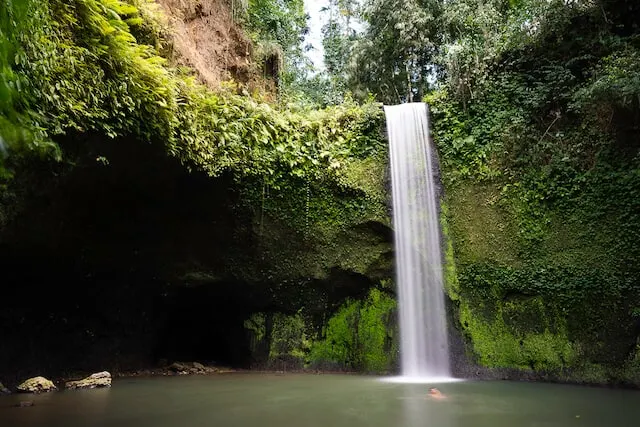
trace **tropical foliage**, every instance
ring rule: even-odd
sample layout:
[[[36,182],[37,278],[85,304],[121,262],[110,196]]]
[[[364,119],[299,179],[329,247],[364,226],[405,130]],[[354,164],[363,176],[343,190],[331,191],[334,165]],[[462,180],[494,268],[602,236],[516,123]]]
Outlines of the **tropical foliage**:
[[[295,86],[299,79],[307,74],[310,66],[304,54],[304,48],[303,44],[304,38],[308,31],[307,22],[308,17],[304,11],[304,0],[248,0],[246,15],[247,26],[259,52],[263,55],[271,56],[283,62],[283,69],[279,70],[283,91],[291,91],[291,86]]]
[[[456,263],[455,289],[458,295],[461,330],[468,336],[479,359],[486,365],[563,372],[565,376],[586,376],[597,367],[601,380],[628,381],[636,368],[630,365],[636,354],[635,309],[639,304],[637,284],[638,270],[629,257],[637,258],[640,224],[634,212],[640,211],[638,201],[640,160],[637,137],[640,87],[633,74],[621,71],[638,68],[637,25],[631,24],[626,15],[639,13],[630,2],[552,1],[489,2],[452,1],[443,14],[450,39],[442,48],[439,60],[444,70],[442,85],[424,99],[432,104],[435,139],[442,157],[453,249],[451,261]]]
[[[26,146],[32,147],[45,143],[52,147],[57,137],[71,131],[104,133],[110,138],[130,134],[149,141],[163,141],[169,152],[191,166],[196,166],[216,176],[226,168],[244,174],[264,175],[266,182],[273,185],[285,174],[295,177],[317,177],[321,172],[341,169],[348,157],[360,157],[379,142],[380,110],[374,106],[364,107],[348,104],[325,111],[306,114],[284,111],[248,98],[228,93],[214,93],[166,66],[164,61],[151,46],[138,44],[131,32],[143,30],[140,13],[134,5],[117,0],[80,0],[71,3],[52,0],[26,5],[31,7],[29,17],[16,28],[11,20],[3,30],[11,40],[20,38],[21,43],[3,45],[3,90],[10,102],[3,104],[3,121],[23,117],[24,127],[37,135]],[[13,126],[6,126],[3,140],[13,145],[25,140],[24,136],[7,133]],[[11,17],[22,11],[22,4],[8,2]]]
[[[396,304],[394,300],[384,293],[377,289],[372,289],[366,299],[362,301],[347,301],[329,321],[324,332],[324,339],[315,342],[312,346],[309,357],[313,366],[330,366],[334,368],[356,370],[366,372],[382,372],[391,370],[397,362],[396,358],[398,340],[394,339],[397,334],[394,321]]]
[[[609,375],[623,381],[634,369],[627,364],[636,359],[637,285],[640,232],[638,193],[640,106],[639,56],[640,12],[635,2],[623,0],[414,1],[364,0],[361,18],[366,25],[350,49],[344,87],[358,98],[368,95],[387,104],[422,99],[431,105],[435,141],[441,156],[450,243],[448,263],[448,293],[457,304],[460,327],[484,365],[542,370],[572,370],[578,376]],[[339,45],[325,44],[334,56],[340,53]]]
[[[147,0],[0,0],[0,227],[19,211],[19,195],[27,191],[26,171],[45,171],[54,163],[76,168],[80,150],[100,165],[109,166],[103,143],[137,140],[157,145],[187,168],[217,177],[228,173],[242,202],[253,206],[255,232],[277,250],[264,275],[289,279],[303,271],[310,278],[321,278],[333,266],[362,275],[389,248],[378,241],[354,243],[356,225],[389,224],[385,188],[386,153],[380,104],[355,102],[373,100],[388,103],[424,100],[431,105],[434,140],[440,153],[445,191],[443,217],[447,237],[447,288],[460,329],[477,361],[485,366],[552,371],[559,377],[579,376],[628,382],[638,370],[638,345],[640,230],[640,139],[640,8],[634,0],[400,0],[330,1],[324,36],[326,73],[309,77],[301,43],[307,27],[301,0],[254,0],[238,4],[239,16],[263,54],[281,56],[285,64],[281,79],[282,108],[227,90],[212,92],[183,70],[172,68],[160,54],[166,35]],[[334,362],[354,369],[383,370],[393,365],[393,338],[386,331],[395,304],[385,291],[374,290],[361,300],[354,299],[326,309],[333,315],[313,344],[301,332],[302,318],[284,319],[271,350],[274,354],[295,354],[310,360]],[[290,229],[303,242],[298,246],[280,241],[279,227]],[[297,265],[277,261],[284,256],[298,260]],[[316,111],[314,105],[334,106]]]

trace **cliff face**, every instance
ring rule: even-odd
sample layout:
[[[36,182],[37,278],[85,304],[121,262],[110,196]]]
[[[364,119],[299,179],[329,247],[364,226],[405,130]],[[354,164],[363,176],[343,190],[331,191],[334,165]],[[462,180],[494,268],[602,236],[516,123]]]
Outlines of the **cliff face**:
[[[636,313],[638,305],[637,275],[632,264],[620,264],[619,258],[626,255],[618,252],[621,236],[618,228],[627,229],[626,214],[613,208],[624,200],[631,205],[636,203],[609,186],[606,193],[587,185],[570,209],[557,211],[544,226],[544,237],[533,247],[519,239],[518,225],[513,213],[504,207],[509,201],[497,186],[466,182],[453,187],[446,196],[450,244],[448,256],[448,292],[454,304],[455,323],[466,339],[468,356],[481,366],[492,368],[481,375],[605,384],[609,383],[638,385],[638,335],[640,331]],[[593,202],[606,212],[606,220],[594,212]]]
[[[606,2],[591,9],[552,8],[536,33],[501,51],[481,80],[469,83],[473,96],[434,93],[427,98],[433,104],[435,137],[442,159],[446,211],[443,216],[449,239],[447,262],[447,291],[452,300],[458,328],[467,340],[467,354],[481,366],[514,376],[595,383],[640,384],[640,243],[640,137],[639,81],[630,78],[640,66],[636,26],[630,26],[628,17],[638,12],[624,3]],[[556,15],[564,15],[564,20],[554,21]],[[601,17],[604,9],[610,18]]]
[[[107,15],[99,0],[56,1],[29,3],[35,12],[7,25],[23,32],[24,46],[12,45],[22,61],[7,65],[29,90],[14,95],[17,101],[3,118],[25,127],[24,141],[0,132],[10,145],[2,164],[2,193],[0,199],[0,265],[4,295],[0,300],[0,375],[5,383],[42,373],[53,376],[79,371],[139,369],[166,360],[200,360],[245,367],[260,362],[247,321],[258,316],[304,315],[306,341],[317,338],[328,320],[348,299],[361,299],[391,275],[392,252],[384,184],[386,150],[381,138],[380,109],[347,105],[309,117],[278,110],[227,88],[221,81],[231,78],[248,89],[252,84],[270,86],[254,78],[250,42],[233,22],[227,5],[220,1],[188,2],[160,1],[167,15],[146,2],[108,3],[116,8]],[[187,65],[204,85],[199,84],[173,65]],[[30,117],[38,117],[41,134],[36,131]],[[48,44],[37,43],[42,32],[48,35]]]
[[[391,274],[391,235],[384,224],[367,223],[341,230],[334,235],[318,236],[313,228],[305,235],[241,197],[242,187],[228,174],[214,180],[201,173],[189,173],[178,163],[148,144],[121,139],[109,153],[110,166],[92,165],[90,159],[77,158],[79,163],[60,177],[38,172],[47,181],[30,189],[21,213],[2,230],[0,248],[4,295],[0,309],[3,350],[0,359],[4,381],[45,372],[59,376],[70,370],[90,371],[102,367],[116,371],[152,366],[160,360],[203,360],[243,367],[263,361],[252,349],[245,323],[254,313],[305,313],[309,338],[347,298],[362,298],[374,286]]]

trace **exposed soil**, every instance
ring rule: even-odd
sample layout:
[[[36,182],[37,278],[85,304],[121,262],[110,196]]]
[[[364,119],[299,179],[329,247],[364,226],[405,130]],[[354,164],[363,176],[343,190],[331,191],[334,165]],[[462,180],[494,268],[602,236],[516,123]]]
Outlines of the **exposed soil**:
[[[196,70],[202,81],[211,86],[218,86],[221,81],[232,79],[245,83],[248,79],[251,60],[251,42],[241,29],[237,27],[233,20],[231,12],[225,0],[157,0],[168,18],[174,34],[172,60],[177,64],[191,67]]]
[[[227,0],[157,0],[168,19],[173,34],[172,49],[169,59],[177,65],[187,66],[195,70],[200,80],[212,88],[218,88],[222,82],[232,80],[252,91],[257,89],[263,92],[274,92],[273,83],[264,79],[258,67],[252,61],[252,43],[240,26],[235,23]]]

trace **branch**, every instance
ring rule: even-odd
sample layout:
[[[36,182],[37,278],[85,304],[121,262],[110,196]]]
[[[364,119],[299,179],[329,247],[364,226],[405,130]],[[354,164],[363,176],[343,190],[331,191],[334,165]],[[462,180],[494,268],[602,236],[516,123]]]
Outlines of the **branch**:
[[[556,117],[549,126],[546,130],[545,132],[539,140],[538,143],[539,144],[544,138],[548,133],[551,128],[555,123],[556,121],[560,119],[561,115],[559,112],[556,112]]]

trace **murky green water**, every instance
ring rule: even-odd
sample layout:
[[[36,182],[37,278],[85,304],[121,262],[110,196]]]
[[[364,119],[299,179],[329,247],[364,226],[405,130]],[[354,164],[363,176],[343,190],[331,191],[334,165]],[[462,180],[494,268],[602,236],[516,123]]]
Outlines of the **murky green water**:
[[[479,427],[550,426],[611,427],[640,426],[640,392],[545,384],[502,382],[464,382],[437,385],[448,397],[442,401],[426,398],[427,385],[386,383],[370,377],[322,375],[226,374],[215,376],[177,377],[116,380],[112,389],[66,392],[35,396],[16,395],[0,398],[0,427],[29,427],[33,426],[64,427],[88,426],[125,427],[273,426],[346,427],[366,426]],[[26,399],[35,400],[35,407],[18,408],[10,406]]]

